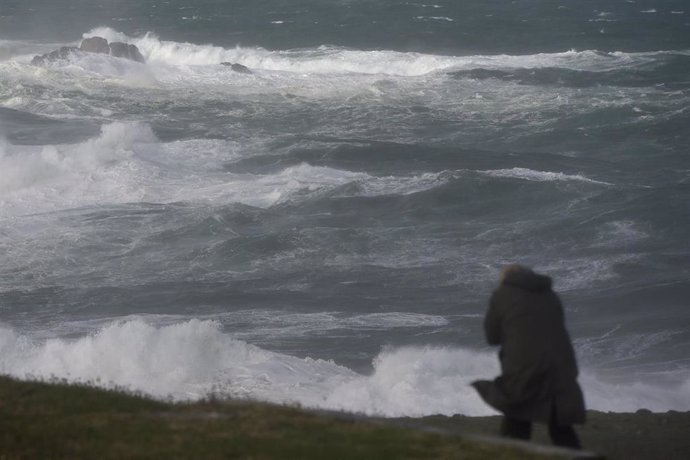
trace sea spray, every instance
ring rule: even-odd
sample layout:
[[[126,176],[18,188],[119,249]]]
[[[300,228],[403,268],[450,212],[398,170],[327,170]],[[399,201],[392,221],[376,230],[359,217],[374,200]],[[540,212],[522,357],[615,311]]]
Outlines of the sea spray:
[[[80,144],[30,146],[5,144],[0,161],[0,189],[4,192],[0,204],[3,214],[41,212],[83,206],[110,199],[114,202],[136,201],[143,198],[141,186],[142,180],[138,173],[136,152],[155,144],[155,138],[150,128],[146,124],[117,122],[103,126],[101,134]]]
[[[494,352],[452,347],[408,347],[383,349],[374,360],[372,374],[363,375],[330,361],[296,357],[262,349],[222,333],[219,322],[207,320],[193,320],[156,327],[142,320],[116,321],[89,335],[74,339],[34,339],[6,327],[0,329],[0,372],[20,378],[59,378],[74,382],[88,382],[107,387],[123,387],[142,392],[157,398],[172,398],[176,400],[196,400],[207,396],[256,399],[278,403],[298,404],[309,407],[393,417],[441,414],[487,415],[495,413],[481,401],[470,384],[474,380],[498,375],[498,361]],[[663,386],[632,382],[621,384],[607,383],[586,369],[581,378],[589,409],[608,411],[634,411],[641,405],[653,411],[689,410],[687,395],[688,384]]]
[[[245,47],[225,48],[217,46],[162,40],[151,32],[139,37],[131,37],[107,27],[100,27],[83,34],[84,38],[99,36],[107,39],[135,43],[150,61],[180,66],[203,66],[216,65],[222,62],[237,62],[256,70],[317,74],[375,74],[411,77],[427,75],[436,72],[472,69],[491,69],[558,68],[584,71],[605,72],[617,69],[635,69],[653,61],[657,57],[667,53],[661,52],[649,52],[631,53],[619,52],[607,53],[591,50],[515,55],[502,54],[494,55],[451,56],[385,50],[362,51],[329,45],[323,45],[309,49],[285,50],[270,50],[258,47]],[[678,51],[682,55],[688,55],[688,51]]]

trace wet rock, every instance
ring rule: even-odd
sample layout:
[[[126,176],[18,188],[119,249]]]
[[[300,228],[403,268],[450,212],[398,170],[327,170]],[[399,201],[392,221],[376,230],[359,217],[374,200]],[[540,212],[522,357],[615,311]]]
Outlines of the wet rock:
[[[97,36],[93,37],[87,38],[82,41],[80,46],[80,50],[87,52],[97,53],[104,54],[110,54],[110,49],[107,39]]]
[[[237,63],[225,62],[221,62],[221,65],[226,66],[231,68],[231,70],[239,73],[248,74],[252,74],[251,70],[247,67],[241,64]]]
[[[68,58],[72,55],[80,52],[79,48],[73,47],[62,47],[58,49],[44,55],[36,56],[32,59],[31,64],[37,65],[41,65],[58,60],[63,60]]]
[[[113,56],[127,59],[142,63],[146,60],[139,50],[135,45],[119,42],[108,43],[107,39],[97,36],[83,39],[79,48],[73,47],[62,47],[59,49],[43,55],[34,57],[31,63],[35,65],[41,65],[61,59],[66,59],[74,54],[85,53],[107,54]]]
[[[136,46],[132,44],[128,44],[120,42],[112,42],[109,46],[110,50],[110,54],[115,57],[119,57],[129,59],[138,62],[144,63],[145,59]]]

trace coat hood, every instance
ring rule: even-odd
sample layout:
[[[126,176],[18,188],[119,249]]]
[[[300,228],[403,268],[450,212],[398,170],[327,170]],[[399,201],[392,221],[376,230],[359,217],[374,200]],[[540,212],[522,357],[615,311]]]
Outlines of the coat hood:
[[[551,290],[552,286],[552,281],[550,277],[529,271],[519,271],[507,274],[502,283],[502,284],[516,287],[530,291],[539,292]]]

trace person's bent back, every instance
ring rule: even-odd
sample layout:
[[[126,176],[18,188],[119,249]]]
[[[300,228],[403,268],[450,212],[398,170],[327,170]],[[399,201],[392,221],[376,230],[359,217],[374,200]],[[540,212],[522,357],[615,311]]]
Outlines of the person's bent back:
[[[551,279],[520,265],[509,265],[501,271],[501,284],[492,294],[484,325],[488,344],[500,345],[501,375],[492,381],[479,381],[472,383],[485,401],[505,415],[501,433],[507,436],[528,439],[531,434],[531,422],[547,422],[552,439],[556,444],[571,447],[581,447],[571,424],[584,423],[585,415],[583,396],[577,381],[578,370],[569,335],[565,327],[563,308],[560,299],[551,287]]]

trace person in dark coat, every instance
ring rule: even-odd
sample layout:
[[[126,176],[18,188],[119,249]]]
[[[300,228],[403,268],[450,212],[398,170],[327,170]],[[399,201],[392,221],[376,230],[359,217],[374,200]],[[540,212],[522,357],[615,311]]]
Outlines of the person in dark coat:
[[[555,445],[580,449],[580,441],[572,425],[585,423],[585,410],[583,394],[577,381],[578,371],[575,355],[565,324],[563,307],[559,298],[552,288],[551,278],[536,273],[522,265],[510,265],[502,269],[500,286],[493,292],[484,323],[486,338],[490,345],[500,345],[499,359],[502,373],[492,381],[482,380],[472,383],[486,403],[504,414],[501,430],[503,436],[521,439],[530,439],[533,421],[548,424],[550,437]]]

